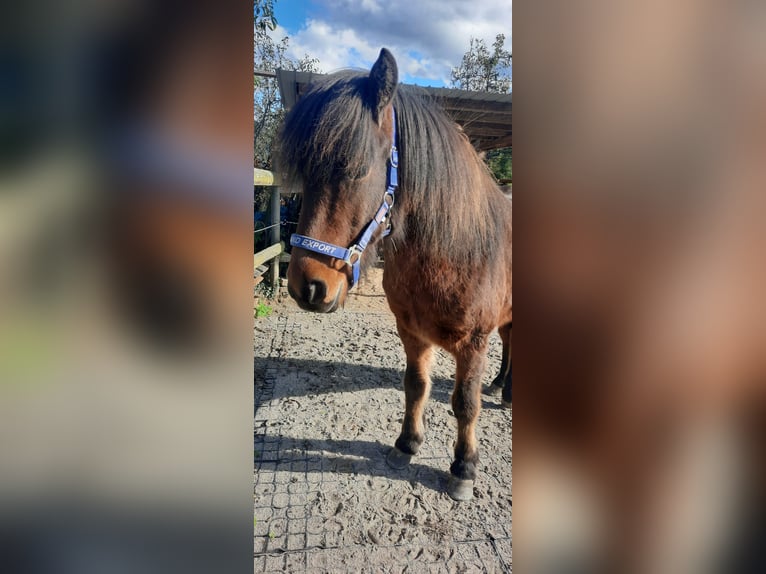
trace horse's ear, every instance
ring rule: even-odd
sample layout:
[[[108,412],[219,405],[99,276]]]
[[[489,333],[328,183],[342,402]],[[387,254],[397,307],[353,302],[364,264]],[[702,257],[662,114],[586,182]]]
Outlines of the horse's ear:
[[[372,68],[369,76],[370,80],[370,94],[374,118],[376,122],[380,123],[381,111],[392,102],[398,82],[398,71],[395,59],[389,50],[382,48],[379,56]]]

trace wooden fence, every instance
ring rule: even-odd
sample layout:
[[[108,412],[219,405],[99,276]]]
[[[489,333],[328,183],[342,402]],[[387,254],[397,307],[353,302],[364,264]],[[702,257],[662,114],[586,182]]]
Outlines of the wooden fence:
[[[254,172],[254,186],[260,186],[271,187],[270,206],[269,210],[270,216],[269,226],[261,230],[254,230],[254,233],[270,231],[271,245],[254,254],[254,279],[256,285],[262,280],[265,272],[269,271],[268,280],[270,285],[274,288],[278,287],[279,277],[279,268],[280,256],[283,250],[280,238],[280,197],[278,177],[270,171],[256,168]],[[269,268],[265,265],[269,260],[271,262]]]

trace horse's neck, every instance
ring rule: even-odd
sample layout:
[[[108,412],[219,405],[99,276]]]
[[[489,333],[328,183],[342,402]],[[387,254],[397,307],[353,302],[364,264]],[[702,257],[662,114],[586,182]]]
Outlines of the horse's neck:
[[[488,189],[486,193],[477,194],[457,192],[439,208],[424,208],[420,202],[407,197],[402,198],[400,205],[403,210],[400,214],[401,222],[405,222],[405,231],[401,234],[396,234],[392,237],[395,252],[411,257],[415,254],[420,258],[443,260],[448,259],[466,259],[466,254],[477,249],[477,241],[486,248],[489,238],[495,235],[492,212],[508,210],[511,203],[501,194]],[[476,235],[484,233],[483,241]],[[491,240],[504,240],[500,236]]]

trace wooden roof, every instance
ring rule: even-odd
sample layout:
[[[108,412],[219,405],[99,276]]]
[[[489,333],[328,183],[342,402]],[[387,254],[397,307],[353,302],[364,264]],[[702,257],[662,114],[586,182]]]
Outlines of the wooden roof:
[[[505,94],[478,92],[447,88],[425,87],[423,89],[430,94],[463,129],[477,150],[484,151],[512,146],[512,94]],[[310,84],[317,79],[323,77],[323,74],[285,70],[280,69],[276,72],[283,104],[286,109],[290,109],[305,92]]]

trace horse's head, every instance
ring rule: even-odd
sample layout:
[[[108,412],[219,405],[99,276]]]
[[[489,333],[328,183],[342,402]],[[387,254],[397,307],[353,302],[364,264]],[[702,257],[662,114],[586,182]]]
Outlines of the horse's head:
[[[354,253],[350,261],[345,261],[338,254],[356,242],[381,205],[387,186],[387,161],[390,155],[393,135],[392,104],[398,81],[396,60],[388,50],[383,49],[369,74],[342,72],[331,76],[315,86],[298,102],[286,117],[279,143],[279,160],[288,184],[302,188],[304,198],[296,234],[304,237],[302,243],[294,244],[288,271],[288,292],[303,309],[321,312],[332,312],[344,303],[352,278],[352,264],[360,256],[364,264],[374,259],[374,249],[365,250],[361,255]],[[384,224],[371,237],[370,244],[381,238]],[[321,247],[319,252],[307,248],[311,245]],[[331,251],[331,246],[338,246],[338,252]]]

